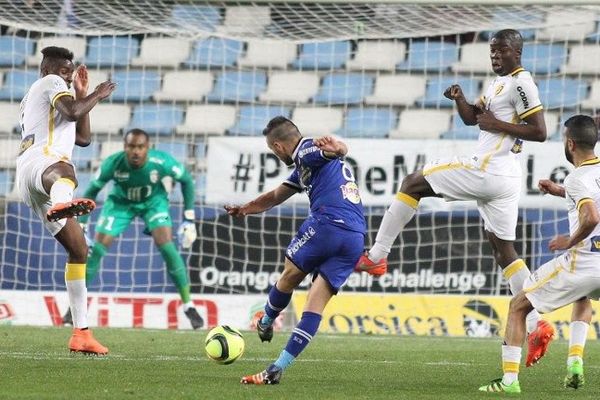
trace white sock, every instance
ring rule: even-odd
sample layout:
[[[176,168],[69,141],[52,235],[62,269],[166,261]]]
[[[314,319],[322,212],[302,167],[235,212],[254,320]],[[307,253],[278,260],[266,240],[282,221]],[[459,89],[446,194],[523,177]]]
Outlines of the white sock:
[[[503,370],[504,374],[502,379],[502,383],[506,385],[510,385],[516,380],[518,380],[519,366],[520,365],[522,348],[521,347],[504,345],[502,347],[502,352]]]
[[[583,364],[583,352],[587,337],[589,326],[589,324],[583,321],[572,321],[570,324],[569,353],[568,354],[567,365],[570,366],[573,362],[578,361]]]
[[[506,279],[508,279],[511,292],[514,296],[524,289],[523,288],[525,280],[530,276],[530,272],[525,263],[522,259],[517,259],[503,269],[503,273]],[[537,328],[537,324],[541,317],[540,316],[537,310],[533,310],[527,314],[526,321],[526,328],[528,333],[532,332]]]
[[[369,252],[369,260],[376,262],[387,257],[391,250],[392,245],[402,230],[415,214],[418,206],[418,201],[402,192],[398,192],[395,199],[386,212],[379,228],[376,238],[376,243]]]
[[[73,198],[73,192],[75,187],[75,183],[71,180],[67,178],[60,178],[55,181],[51,187],[50,194],[50,198],[52,205],[59,203],[65,203],[71,201]]]
[[[183,304],[183,311],[186,312],[190,308],[194,308],[194,305],[192,301],[190,301],[188,302]]]
[[[73,321],[73,328],[88,328],[87,313],[87,290],[85,282],[85,264],[81,264],[67,263],[65,270],[65,279]]]

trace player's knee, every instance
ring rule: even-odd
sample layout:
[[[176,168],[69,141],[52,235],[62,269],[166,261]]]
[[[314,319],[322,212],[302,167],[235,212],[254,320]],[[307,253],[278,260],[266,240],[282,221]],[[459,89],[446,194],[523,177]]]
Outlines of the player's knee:
[[[416,198],[420,198],[427,184],[421,172],[415,172],[408,175],[403,179],[400,190],[401,192]]]
[[[525,292],[521,291],[510,300],[509,308],[511,313],[527,313],[531,307],[531,305],[525,294]]]

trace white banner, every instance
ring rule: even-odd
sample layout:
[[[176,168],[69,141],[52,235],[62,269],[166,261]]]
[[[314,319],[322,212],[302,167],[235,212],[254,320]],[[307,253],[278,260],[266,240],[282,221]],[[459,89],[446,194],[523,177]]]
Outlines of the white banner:
[[[391,140],[346,139],[350,151],[345,161],[352,166],[364,205],[389,205],[406,175],[422,168],[426,162],[443,157],[473,154],[477,141],[413,140]],[[260,194],[272,189],[283,182],[289,175],[291,171],[268,149],[264,138],[210,137],[208,147],[207,202],[221,204],[239,204],[253,199]],[[537,182],[541,179],[552,179],[561,183],[572,168],[565,158],[562,142],[533,143],[526,142],[521,156],[523,175],[521,206],[528,207],[536,207],[563,208],[565,200],[548,195],[544,196],[537,190]],[[441,199],[430,199],[424,206],[449,207]],[[292,197],[292,201],[308,203],[308,197],[303,194]]]

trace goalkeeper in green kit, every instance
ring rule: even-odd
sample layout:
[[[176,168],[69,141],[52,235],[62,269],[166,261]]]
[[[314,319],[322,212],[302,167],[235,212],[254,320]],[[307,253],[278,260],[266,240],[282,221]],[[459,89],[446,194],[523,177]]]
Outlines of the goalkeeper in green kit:
[[[95,179],[91,182],[83,196],[93,200],[109,181],[114,181],[114,186],[104,205],[95,230],[95,239],[88,257],[86,272],[86,285],[89,286],[96,276],[103,256],[105,255],[114,238],[126,230],[135,217],[140,217],[144,220],[147,232],[151,234],[166,264],[168,273],[180,293],[185,313],[194,329],[202,328],[204,322],[190,300],[190,286],[185,263],[172,240],[172,221],[170,216],[168,195],[162,180],[168,177],[180,182],[184,200],[184,210],[183,220],[178,230],[179,242],[183,248],[189,248],[197,237],[194,207],[195,188],[193,179],[184,166],[167,153],[149,148],[150,144],[148,134],[140,129],[132,129],[124,135],[124,151],[117,152],[103,161]],[[71,323],[70,309],[63,318],[63,323],[67,324]],[[86,228],[88,216],[79,217],[79,222]]]

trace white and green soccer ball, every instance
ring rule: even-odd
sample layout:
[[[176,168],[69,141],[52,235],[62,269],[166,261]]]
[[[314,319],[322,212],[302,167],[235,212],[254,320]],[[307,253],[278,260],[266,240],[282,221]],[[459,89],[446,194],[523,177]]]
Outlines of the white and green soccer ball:
[[[242,333],[236,329],[223,324],[222,326],[217,326],[208,332],[205,342],[205,350],[209,358],[221,364],[231,364],[243,355],[245,343]]]

